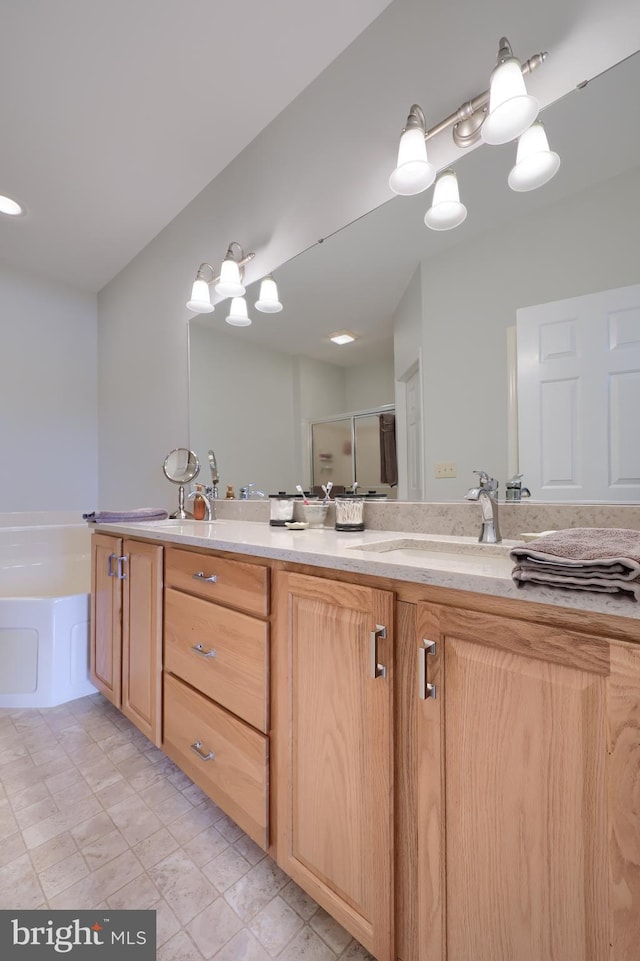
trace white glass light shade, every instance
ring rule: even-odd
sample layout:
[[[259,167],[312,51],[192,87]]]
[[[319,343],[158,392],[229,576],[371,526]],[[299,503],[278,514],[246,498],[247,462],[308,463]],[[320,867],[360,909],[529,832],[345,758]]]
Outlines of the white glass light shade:
[[[19,216],[24,212],[22,206],[16,201],[9,197],[0,194],[0,213],[10,216]]]
[[[517,152],[516,163],[510,172],[508,178],[508,185],[515,191],[526,191],[538,188],[546,183],[555,175],[560,165],[560,158],[558,154],[550,150],[546,134],[542,123],[536,122],[519,138]]]
[[[447,170],[438,177],[434,190],[432,205],[426,212],[424,220],[426,225],[433,230],[448,230],[460,225],[467,217],[467,208],[459,201],[459,191],[457,177],[453,170]]]
[[[208,283],[201,279],[196,279],[193,285],[190,300],[186,303],[186,307],[196,313],[209,313],[214,311],[214,307],[211,303]]]
[[[497,145],[506,143],[520,136],[535,120],[539,111],[538,100],[527,94],[520,62],[515,58],[509,58],[495,68],[491,77],[489,107],[489,112],[481,128],[482,139],[488,144]]]
[[[278,290],[275,281],[270,277],[265,277],[261,283],[259,297],[255,304],[256,309],[262,312],[271,313],[279,312],[284,308],[278,297]]]
[[[389,184],[391,190],[400,195],[410,196],[421,192],[429,187],[434,181],[436,170],[428,160],[423,130],[418,127],[411,127],[402,134],[399,146],[397,165],[390,177]]]
[[[251,324],[251,320],[248,315],[246,300],[242,297],[234,297],[231,302],[229,314],[226,318],[226,322],[233,326],[247,326]]]
[[[220,277],[218,282],[215,286],[216,293],[223,297],[242,297],[245,293],[245,288],[241,282],[239,266],[235,260],[231,259],[227,259],[222,262]]]

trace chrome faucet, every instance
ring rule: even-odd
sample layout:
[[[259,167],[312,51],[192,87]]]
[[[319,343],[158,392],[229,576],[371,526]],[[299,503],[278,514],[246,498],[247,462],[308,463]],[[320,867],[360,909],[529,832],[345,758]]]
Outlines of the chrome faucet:
[[[482,470],[476,470],[472,472],[479,475],[479,486],[470,488],[465,495],[465,499],[479,502],[482,512],[482,524],[478,542],[483,543],[499,543],[501,539],[498,515],[498,482]]]
[[[266,496],[264,492],[257,489],[256,484],[252,483],[240,488],[240,499],[250,499],[265,498]]]
[[[205,504],[205,520],[216,520],[215,507],[215,503],[206,489],[204,490],[193,490],[187,495],[187,499],[194,500],[196,496],[201,497]]]

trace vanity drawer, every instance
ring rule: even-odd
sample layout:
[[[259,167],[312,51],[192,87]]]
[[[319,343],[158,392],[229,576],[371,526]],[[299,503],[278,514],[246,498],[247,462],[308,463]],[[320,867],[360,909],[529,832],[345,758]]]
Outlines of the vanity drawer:
[[[165,674],[164,703],[164,736],[163,749],[172,760],[261,847],[268,848],[268,738],[254,730],[175,678]]]
[[[167,547],[165,551],[165,582],[168,586],[253,613],[264,616],[268,615],[268,567],[220,557],[211,554],[203,554],[192,551]]]
[[[253,617],[168,588],[165,592],[165,670],[177,676],[263,732],[268,732],[268,624]]]

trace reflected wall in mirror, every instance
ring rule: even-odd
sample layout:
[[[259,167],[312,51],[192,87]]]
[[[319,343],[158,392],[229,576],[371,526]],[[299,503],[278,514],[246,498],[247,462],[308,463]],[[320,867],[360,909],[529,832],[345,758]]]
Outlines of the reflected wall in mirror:
[[[398,497],[436,501],[460,500],[472,481],[472,470],[482,468],[499,479],[502,491],[509,475],[507,331],[515,325],[517,309],[640,282],[640,127],[628,121],[636,113],[635,92],[640,84],[639,53],[545,110],[543,118],[551,146],[563,160],[553,181],[536,191],[516,193],[507,188],[507,176],[514,162],[515,146],[483,147],[462,155],[456,166],[462,199],[470,213],[462,226],[443,234],[429,231],[422,220],[431,197],[396,198],[274,271],[285,308],[279,315],[253,317],[253,325],[236,333],[224,324],[225,307],[190,321],[190,445],[198,452],[217,449],[222,483],[256,482],[263,490],[275,491],[309,484],[308,423],[312,420],[395,403],[399,472]],[[419,465],[411,464],[406,450],[409,431],[418,430],[423,447]],[[329,333],[345,327],[358,335],[356,342],[340,349],[329,342]],[[454,463],[455,478],[435,478],[436,463]]]

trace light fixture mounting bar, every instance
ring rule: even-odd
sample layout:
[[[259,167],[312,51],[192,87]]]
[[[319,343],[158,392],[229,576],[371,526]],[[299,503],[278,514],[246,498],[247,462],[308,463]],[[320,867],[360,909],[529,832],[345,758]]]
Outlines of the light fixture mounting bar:
[[[425,142],[452,127],[453,129],[453,139],[458,147],[469,147],[480,140],[480,131],[484,117],[484,112],[489,100],[490,92],[488,89],[466,102],[446,118],[427,130],[425,134]],[[545,61],[548,55],[546,51],[532,56],[521,65],[523,77],[528,75]],[[508,47],[504,46],[505,38],[502,38],[498,60]]]
[[[235,260],[240,270],[255,257],[255,252],[250,252],[245,254],[241,246],[235,242],[231,242],[224,258]],[[214,285],[220,281],[220,274],[216,272],[215,268],[207,262],[204,262],[199,265],[197,278],[205,281],[209,286]],[[202,274],[203,268],[207,268],[211,274],[211,279],[205,278]],[[239,258],[232,252],[232,247],[237,247],[240,254]]]

